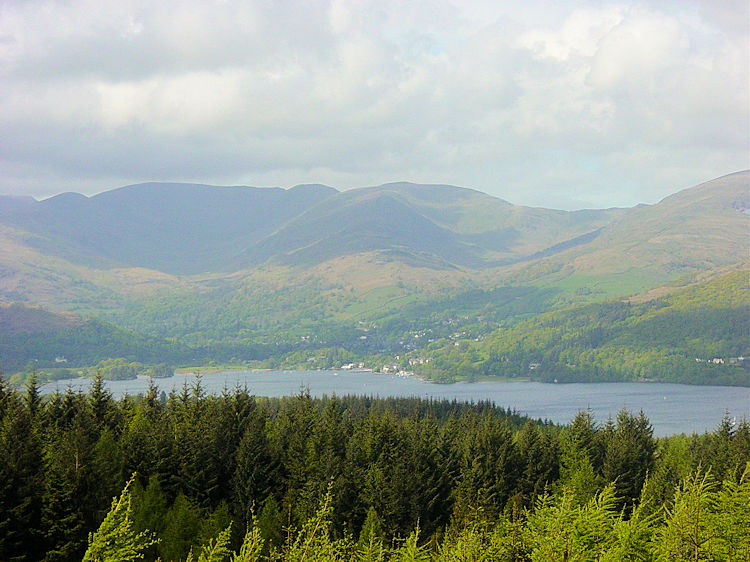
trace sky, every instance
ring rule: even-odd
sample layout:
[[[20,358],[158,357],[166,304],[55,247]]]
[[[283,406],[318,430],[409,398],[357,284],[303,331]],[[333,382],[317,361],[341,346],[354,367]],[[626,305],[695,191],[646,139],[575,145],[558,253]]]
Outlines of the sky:
[[[400,181],[453,184],[477,189],[518,204],[570,209],[653,203],[678,190],[750,166],[750,62],[750,9],[746,0],[665,0],[640,2],[504,0],[282,0],[42,1],[0,2],[0,193],[42,197],[70,190],[90,194],[129,184],[154,181],[288,187],[302,183],[322,183],[343,189]]]

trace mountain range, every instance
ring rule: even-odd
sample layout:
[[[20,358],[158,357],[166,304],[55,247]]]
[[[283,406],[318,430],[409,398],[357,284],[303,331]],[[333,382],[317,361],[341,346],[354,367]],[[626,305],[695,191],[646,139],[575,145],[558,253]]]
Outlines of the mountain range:
[[[485,308],[497,309],[496,287],[526,287],[547,295],[523,314],[644,293],[680,279],[699,278],[727,268],[744,269],[747,262],[750,197],[750,172],[744,170],[678,192],[654,205],[594,210],[566,211],[518,206],[475,190],[447,185],[425,185],[401,182],[344,191],[317,184],[300,185],[289,189],[166,183],[135,184],[90,196],[67,192],[44,200],[0,196],[0,304],[0,331],[24,332],[24,318],[33,318],[33,333],[39,332],[40,313],[19,314],[18,306],[41,307],[50,314],[75,313],[79,323],[92,316],[147,337],[175,338],[182,344],[230,341],[264,343],[283,341],[294,349],[293,340],[324,328],[346,329],[417,305],[439,310],[442,304],[468,291],[485,291]],[[60,319],[49,322],[50,329],[60,330]]]
[[[320,185],[302,185],[287,189],[152,183],[124,187],[89,197],[69,192],[40,201],[29,198],[0,198],[0,224],[16,231],[16,239],[38,252],[94,268],[141,267],[178,275],[245,269],[269,261],[294,265],[314,265],[336,257],[369,251],[398,252],[405,259],[435,267],[465,266],[481,268],[515,261],[562,244],[576,244],[577,237],[591,235],[626,211],[619,209],[568,212],[515,206],[477,191],[452,186],[397,183],[342,192]]]

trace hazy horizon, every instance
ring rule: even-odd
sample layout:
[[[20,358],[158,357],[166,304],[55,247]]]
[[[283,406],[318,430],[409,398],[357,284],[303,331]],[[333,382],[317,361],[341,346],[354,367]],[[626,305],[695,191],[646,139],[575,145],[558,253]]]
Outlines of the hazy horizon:
[[[342,188],[325,184],[318,184],[310,182],[287,186],[262,186],[240,185],[223,185],[186,181],[182,182],[166,181],[148,181],[114,187],[93,193],[84,193],[73,191],[62,191],[57,193],[36,196],[25,194],[12,194],[0,193],[0,196],[13,197],[30,197],[38,202],[53,198],[68,193],[74,193],[90,198],[106,192],[129,187],[151,183],[156,184],[197,185],[219,188],[232,187],[258,189],[280,189],[287,190],[306,185],[323,185],[334,189],[339,192],[376,187],[392,184],[403,183],[417,184],[416,182],[403,180],[401,181],[389,181],[377,186],[355,186]],[[546,207],[542,205],[531,205],[536,207],[572,211],[579,210],[618,208],[627,208],[640,205],[653,205],[676,192],[696,186],[692,185],[678,188],[674,191],[654,201],[641,201],[630,206],[618,205],[605,205],[597,207],[570,207],[566,208]],[[418,184],[419,185],[446,185],[481,192],[503,200],[514,205],[525,206],[498,195],[490,194],[481,190],[466,186],[460,186],[449,184]],[[714,178],[708,178],[706,182],[728,176],[750,171],[746,169],[728,173]],[[699,185],[705,182],[700,182]]]

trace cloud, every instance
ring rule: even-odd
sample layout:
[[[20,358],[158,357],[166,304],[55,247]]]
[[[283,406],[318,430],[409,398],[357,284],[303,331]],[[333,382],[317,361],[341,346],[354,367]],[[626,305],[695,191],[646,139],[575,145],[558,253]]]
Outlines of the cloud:
[[[268,3],[227,0],[219,2],[29,2],[0,4],[0,131],[0,170],[6,171],[0,191],[44,195],[64,189],[94,191],[145,180],[188,180],[273,186],[322,180],[342,188],[403,179],[453,183],[481,189],[514,202],[573,206],[623,204],[656,200],[678,188],[746,167],[748,129],[747,26],[738,26],[725,10],[704,2],[604,4],[596,2],[549,5],[538,0],[525,3],[369,0]]]

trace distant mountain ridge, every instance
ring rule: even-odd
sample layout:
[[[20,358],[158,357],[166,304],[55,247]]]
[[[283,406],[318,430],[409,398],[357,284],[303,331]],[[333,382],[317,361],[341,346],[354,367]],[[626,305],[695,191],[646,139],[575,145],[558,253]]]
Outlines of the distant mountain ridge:
[[[220,268],[225,257],[241,251],[301,212],[337,192],[332,188],[320,185],[307,185],[285,190],[279,188],[221,187],[197,184],[147,183],[119,188],[90,197],[74,193],[64,193],[39,202],[17,202],[0,198],[0,222],[29,233],[28,244],[37,250],[59,256],[75,263],[97,267],[142,267],[178,274],[186,274]]]
[[[747,258],[749,171],[731,174],[679,192],[654,205],[641,205],[628,209],[564,211],[518,206],[475,190],[447,185],[426,185],[401,182],[342,191],[315,183],[287,189],[167,183],[149,183],[122,187],[90,197],[68,192],[45,200],[0,196],[0,302],[21,301],[85,313],[124,306],[122,301],[143,295],[211,289],[231,291],[258,280],[258,272],[271,285],[323,274],[327,283],[364,283],[368,290],[410,279],[416,284],[450,284],[469,277],[484,285],[504,278],[514,283],[556,284],[578,276],[566,286],[590,285],[587,279],[602,279],[611,284],[610,295],[644,290],[679,276],[729,265]],[[355,263],[367,269],[353,273],[346,268]],[[273,271],[289,270],[275,282]]]
[[[139,267],[180,275],[251,268],[267,261],[293,265],[312,265],[347,254],[376,251],[402,256],[409,262],[440,268],[460,267],[479,268],[502,264],[570,242],[609,223],[624,210],[598,210],[570,212],[520,207],[474,190],[444,185],[422,185],[403,182],[341,192],[318,183],[287,188],[221,187],[196,184],[152,183],[125,186],[90,197],[68,192],[41,201],[0,197],[0,223],[20,231],[25,246],[78,264],[96,268]]]
[[[624,271],[628,268],[645,272],[684,274],[726,266],[748,259],[750,216],[745,212],[750,206],[750,171],[742,171],[724,176],[678,192],[653,205],[639,205],[628,210],[603,228],[599,236],[588,244],[551,257],[550,262],[571,267],[580,272],[605,272]]]
[[[283,263],[309,265],[347,254],[371,251],[398,253],[411,263],[445,267],[458,266],[479,269],[505,264],[576,239],[581,235],[597,230],[625,211],[618,209],[568,212],[517,206],[475,190],[445,185],[424,185],[401,182],[343,192],[309,209],[269,236],[261,244],[245,253],[251,264],[274,258]]]

